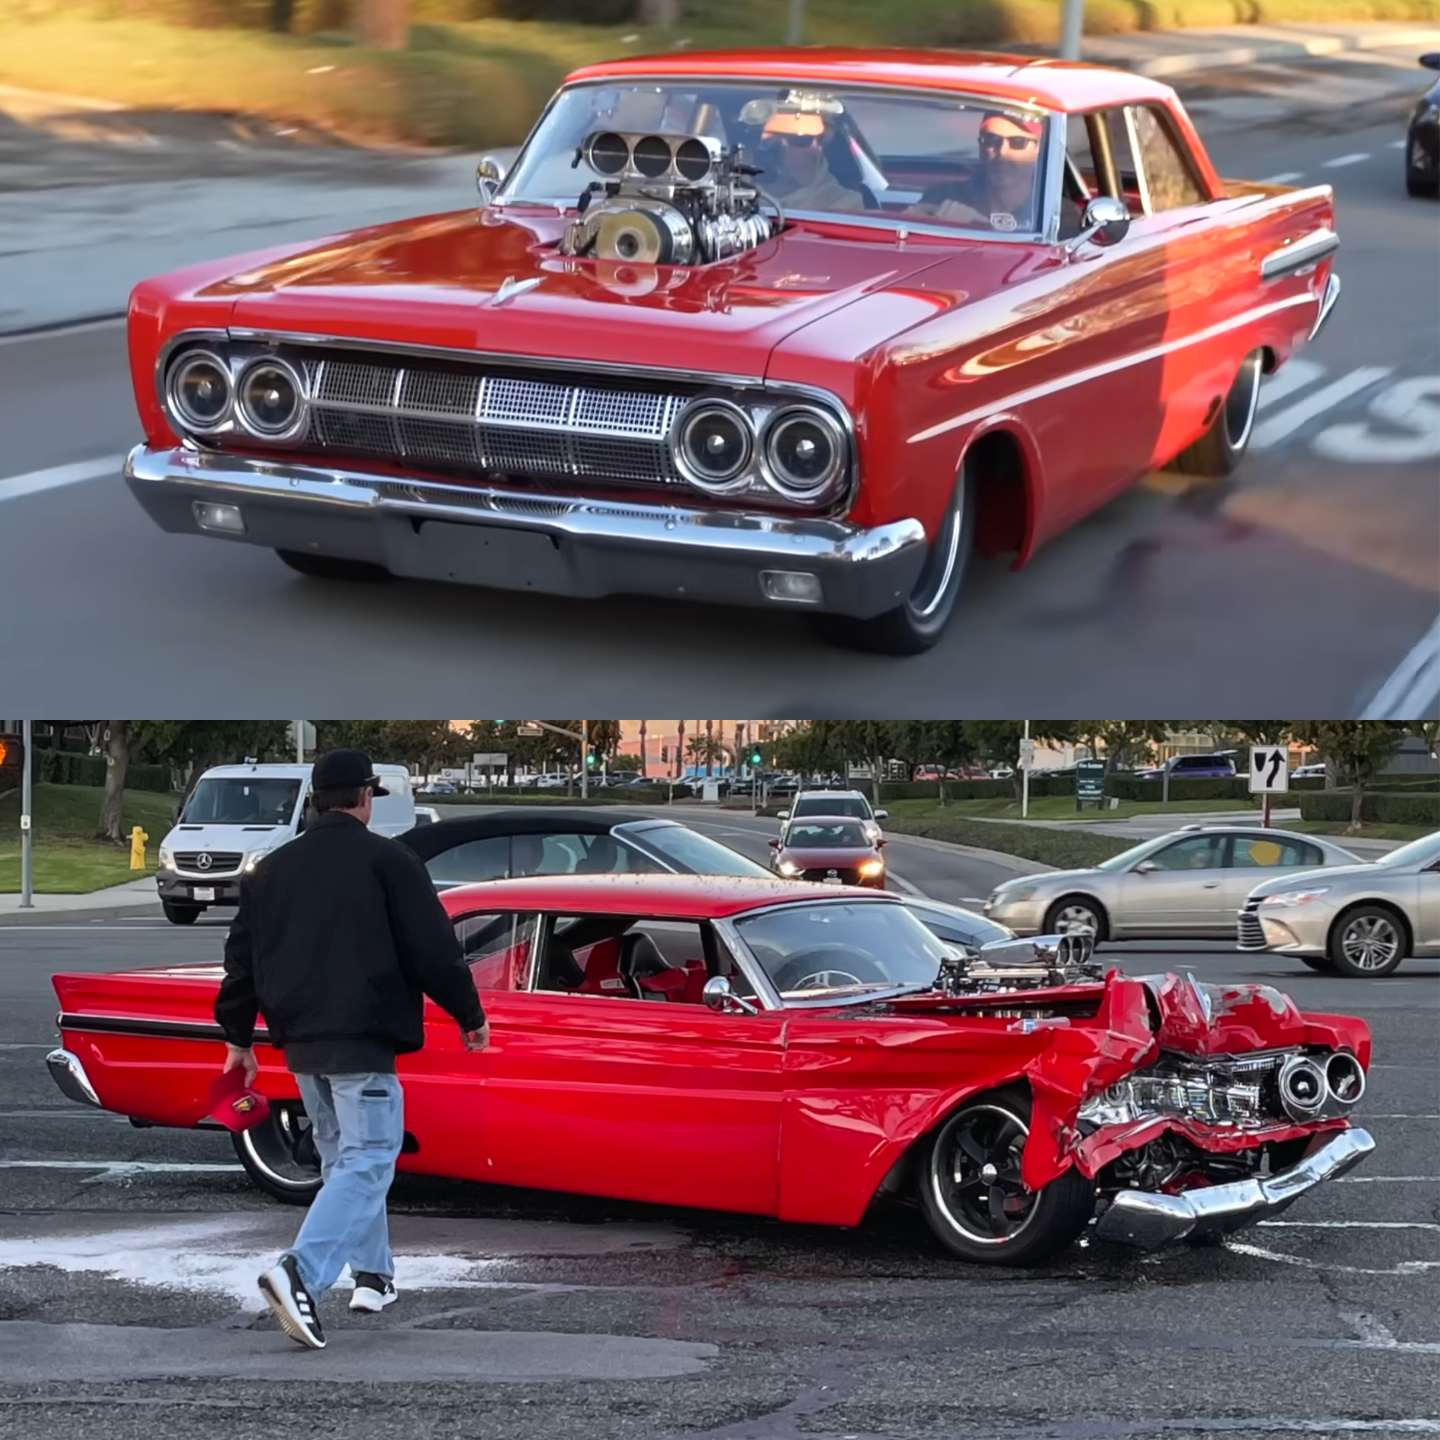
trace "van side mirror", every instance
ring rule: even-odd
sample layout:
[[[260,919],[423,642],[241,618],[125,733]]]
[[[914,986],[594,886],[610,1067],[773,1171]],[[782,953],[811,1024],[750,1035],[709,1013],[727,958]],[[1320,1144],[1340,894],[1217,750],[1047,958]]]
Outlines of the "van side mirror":
[[[878,821],[888,819],[888,811],[883,809],[873,811],[873,818]]]

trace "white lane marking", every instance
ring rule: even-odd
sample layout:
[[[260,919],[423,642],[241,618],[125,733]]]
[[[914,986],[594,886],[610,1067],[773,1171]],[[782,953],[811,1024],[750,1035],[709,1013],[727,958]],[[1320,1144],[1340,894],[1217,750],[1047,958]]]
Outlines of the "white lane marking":
[[[1260,1221],[1259,1225],[1272,1228],[1329,1229],[1416,1229],[1432,1231],[1440,1231],[1440,1223],[1432,1222],[1320,1221],[1303,1222],[1295,1221]]]
[[[1362,711],[1360,718],[1364,720],[1402,720],[1411,722],[1433,714],[1440,691],[1440,616],[1403,659]]]
[[[1252,448],[1264,449],[1287,437],[1327,410],[1392,373],[1390,367],[1366,366],[1357,368],[1256,426],[1250,442]]]
[[[36,1042],[25,1042],[21,1043],[6,1043],[0,1044],[0,1051],[22,1050],[35,1049],[52,1050],[56,1048],[54,1043]]]
[[[1235,1253],[1311,1270],[1360,1275],[1393,1276],[1417,1274],[1440,1268],[1440,1260],[1401,1261],[1394,1267],[1372,1268],[1331,1264],[1272,1251],[1245,1243],[1226,1239],[1225,1248]]]
[[[62,337],[121,326],[127,322],[124,314],[78,322],[72,324],[10,334],[0,334],[0,346],[11,345]]]
[[[1321,163],[1323,168],[1340,168],[1345,167],[1368,160],[1370,156],[1369,152],[1353,152]]]
[[[1267,177],[1258,182],[1262,184],[1282,185],[1289,184],[1303,178],[1303,172],[1283,172],[1279,174]]]
[[[1404,139],[1389,142],[1388,148],[1395,149],[1405,149],[1408,142]]]
[[[174,934],[179,938],[187,938],[187,933],[169,925],[157,926],[128,924],[123,917],[113,917],[109,919],[98,919],[82,924],[56,924],[12,925],[0,926],[0,940],[10,933],[85,931],[89,933],[106,933],[106,927],[115,927],[109,932],[129,934],[146,932]],[[190,934],[217,930],[221,927],[202,925],[198,931],[189,931]]]
[[[1333,1183],[1341,1184],[1368,1183],[1415,1183],[1440,1184],[1440,1177],[1434,1176],[1352,1176],[1337,1178]]]
[[[1262,384],[1256,409],[1264,410],[1298,390],[1303,389],[1325,373],[1325,366],[1302,356],[1289,360],[1273,378],[1267,378]]]
[[[124,463],[124,456],[116,456],[65,465],[0,479],[0,502],[106,477],[119,477]]]
[[[1351,1327],[1360,1339],[1384,1345],[1392,1345],[1396,1343],[1396,1336],[1373,1315],[1363,1312],[1341,1312],[1338,1317]]]
[[[1372,397],[1367,408],[1370,414],[1384,424],[1378,431],[1364,420],[1329,426],[1312,439],[1312,449],[1325,457],[1347,463],[1379,462],[1404,464],[1440,458],[1440,377],[1414,377],[1397,382]]]
[[[907,895],[917,898],[928,898],[925,892],[911,882],[892,872],[887,872],[887,878],[903,891]]]
[[[130,1178],[136,1175],[154,1173],[199,1173],[240,1172],[244,1168],[237,1164],[205,1163],[93,1161],[82,1160],[0,1160],[0,1169],[40,1169],[102,1171],[104,1179]]]

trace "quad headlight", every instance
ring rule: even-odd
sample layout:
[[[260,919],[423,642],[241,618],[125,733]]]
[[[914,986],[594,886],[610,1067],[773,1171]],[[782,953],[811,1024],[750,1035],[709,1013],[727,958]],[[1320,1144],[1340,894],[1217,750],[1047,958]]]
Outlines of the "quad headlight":
[[[273,439],[292,432],[301,418],[304,406],[303,388],[298,374],[288,362],[272,358],[263,358],[250,363],[241,374],[238,387],[237,408],[242,423],[248,431],[262,438]]]
[[[233,385],[229,368],[223,359],[208,351],[198,350],[187,353],[170,369],[167,386],[169,407],[185,428],[201,433],[213,432],[229,420],[234,397]]]
[[[762,453],[766,477],[775,488],[789,499],[810,501],[830,489],[845,466],[845,437],[838,422],[825,411],[809,406],[797,406],[778,411],[767,420],[762,440]]]
[[[746,483],[754,452],[755,436],[749,417],[737,406],[724,400],[705,400],[688,409],[676,430],[674,453],[677,467],[688,481],[702,489],[727,491]]]

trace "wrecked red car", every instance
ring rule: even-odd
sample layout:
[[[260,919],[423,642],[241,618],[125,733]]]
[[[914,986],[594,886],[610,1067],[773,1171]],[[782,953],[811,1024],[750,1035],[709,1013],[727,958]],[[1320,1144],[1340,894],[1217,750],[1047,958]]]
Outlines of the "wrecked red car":
[[[1085,934],[969,946],[945,942],[895,895],[766,879],[631,875],[519,879],[453,888],[441,895],[473,966],[494,1034],[488,1051],[467,1053],[451,1020],[433,1010],[426,1049],[399,1061],[407,1095],[403,1171],[853,1227],[882,1196],[913,1196],[942,1244],[969,1261],[1032,1264],[1065,1250],[1095,1217],[1097,1237],[1144,1247],[1236,1229],[1284,1209],[1308,1189],[1353,1167],[1374,1143],[1346,1117],[1364,1092],[1371,1033],[1358,1018],[1304,1013],[1267,986],[1209,986],[1185,977],[1102,975]],[[196,1126],[224,1048],[211,1014],[220,968],[193,967],[55,976],[64,1048],[49,1055],[51,1072],[69,1096],[153,1125]],[[270,1120],[233,1138],[250,1177],[275,1196],[304,1203],[318,1186],[317,1164],[294,1081],[260,1029],[256,1039]]]

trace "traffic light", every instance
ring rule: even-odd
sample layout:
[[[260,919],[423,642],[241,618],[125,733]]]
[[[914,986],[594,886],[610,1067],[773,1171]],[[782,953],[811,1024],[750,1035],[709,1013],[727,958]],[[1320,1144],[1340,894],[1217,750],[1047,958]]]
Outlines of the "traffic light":
[[[754,750],[750,757],[751,766],[758,767],[763,763],[763,756],[759,750]]]
[[[586,760],[587,766],[593,768],[597,763],[598,757],[593,751],[587,754]]]
[[[24,761],[24,747],[21,739],[13,735],[0,735],[0,782],[18,781],[23,769]]]
[[[660,759],[662,764],[668,763],[669,759],[669,747],[666,745],[662,745],[660,755]]]

